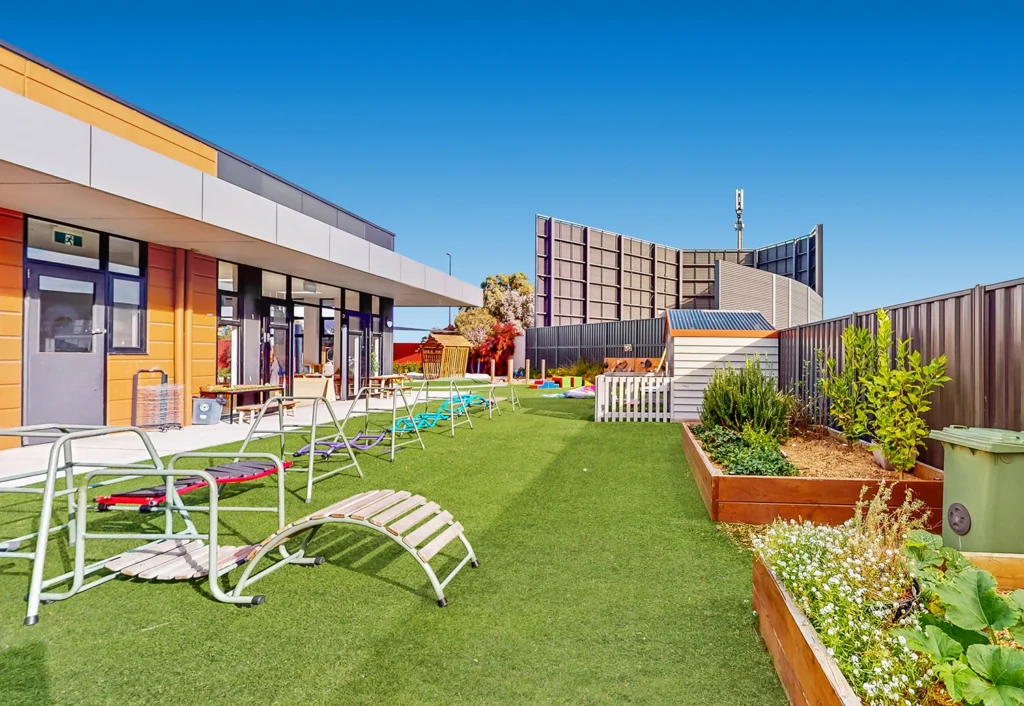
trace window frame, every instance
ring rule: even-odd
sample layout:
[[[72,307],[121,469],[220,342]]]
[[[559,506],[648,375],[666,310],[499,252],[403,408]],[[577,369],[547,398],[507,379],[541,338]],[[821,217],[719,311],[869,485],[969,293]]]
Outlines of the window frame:
[[[86,227],[58,220],[25,213],[23,219],[22,255],[26,270],[34,263],[82,272],[99,273],[104,276],[105,312],[103,321],[105,328],[105,355],[145,355],[148,351],[148,242],[139,239]],[[28,229],[31,220],[93,232],[100,236],[99,268],[92,268],[30,257],[28,253]],[[113,332],[113,313],[114,309],[113,288],[115,279],[137,282],[140,288],[139,319],[140,330],[139,345],[135,347],[122,347],[114,345]],[[109,239],[112,237],[134,242],[139,244],[139,275],[111,272],[109,268]]]

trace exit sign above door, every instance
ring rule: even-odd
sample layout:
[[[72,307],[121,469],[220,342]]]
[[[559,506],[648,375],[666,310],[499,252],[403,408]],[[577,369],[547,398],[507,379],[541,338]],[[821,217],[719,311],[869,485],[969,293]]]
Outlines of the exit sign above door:
[[[79,235],[76,235],[59,231],[54,231],[54,240],[57,244],[61,244],[73,247],[83,247],[83,237]]]

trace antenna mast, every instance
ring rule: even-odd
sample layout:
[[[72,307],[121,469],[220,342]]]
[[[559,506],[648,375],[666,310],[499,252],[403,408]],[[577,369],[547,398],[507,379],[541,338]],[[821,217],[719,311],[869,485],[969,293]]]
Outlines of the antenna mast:
[[[737,189],[735,193],[735,208],[737,219],[736,223],[734,227],[737,232],[737,249],[742,250],[743,248],[743,223],[742,219],[743,203],[743,189]]]

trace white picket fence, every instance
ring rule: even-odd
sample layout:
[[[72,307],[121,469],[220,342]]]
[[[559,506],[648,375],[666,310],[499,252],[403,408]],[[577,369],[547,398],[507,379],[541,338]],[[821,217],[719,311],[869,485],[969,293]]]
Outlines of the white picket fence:
[[[624,373],[610,373],[597,376],[595,383],[596,392],[595,403],[595,421],[643,421],[666,422],[671,421],[672,411],[671,378],[665,375]]]

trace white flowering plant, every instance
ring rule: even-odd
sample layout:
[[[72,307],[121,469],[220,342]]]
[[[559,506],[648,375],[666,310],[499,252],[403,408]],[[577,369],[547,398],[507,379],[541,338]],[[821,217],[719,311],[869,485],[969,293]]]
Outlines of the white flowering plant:
[[[914,581],[903,546],[905,536],[923,526],[922,505],[909,497],[900,509],[887,508],[892,489],[884,486],[870,503],[860,502],[855,518],[838,527],[778,521],[754,541],[755,550],[793,597],[817,631],[826,648],[858,695],[870,706],[911,706],[925,702],[936,678],[928,673],[929,662],[913,649],[904,631],[920,631]]]

